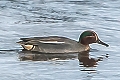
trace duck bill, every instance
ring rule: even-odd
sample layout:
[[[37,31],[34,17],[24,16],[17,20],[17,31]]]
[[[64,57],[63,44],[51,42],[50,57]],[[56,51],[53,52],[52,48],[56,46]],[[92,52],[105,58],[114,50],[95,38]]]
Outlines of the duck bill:
[[[100,40],[98,40],[97,43],[105,46],[108,47],[109,45],[105,43]]]

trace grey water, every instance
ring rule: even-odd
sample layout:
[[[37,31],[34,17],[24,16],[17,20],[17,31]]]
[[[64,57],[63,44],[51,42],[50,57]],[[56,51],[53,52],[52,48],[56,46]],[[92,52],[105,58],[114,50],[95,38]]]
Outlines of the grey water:
[[[120,78],[120,55],[119,51],[120,41],[120,0],[0,0],[0,80],[56,80],[119,80]],[[100,45],[96,44],[92,44],[90,45],[92,49],[89,53],[73,54],[63,54],[65,55],[57,54],[37,54],[29,52],[22,52],[22,47],[16,43],[21,37],[27,37],[50,36],[62,36],[70,38],[76,40],[78,40],[80,34],[86,30],[93,30],[98,34],[100,39],[110,45],[111,46],[107,47]]]

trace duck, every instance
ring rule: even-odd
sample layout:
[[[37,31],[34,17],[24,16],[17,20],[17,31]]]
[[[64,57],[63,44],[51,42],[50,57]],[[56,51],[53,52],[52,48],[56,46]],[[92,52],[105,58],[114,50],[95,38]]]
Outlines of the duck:
[[[89,44],[96,43],[103,45],[107,47],[110,46],[106,43],[105,43],[99,39],[97,33],[95,31],[89,30],[87,30],[83,32],[82,33],[79,38],[79,41],[73,40],[69,38],[66,37],[56,36],[40,37],[36,37],[24,38],[20,38],[20,41],[18,42],[17,43],[21,45],[23,48],[23,50],[32,51],[43,53],[78,53],[84,51],[89,51],[90,49],[90,48]]]

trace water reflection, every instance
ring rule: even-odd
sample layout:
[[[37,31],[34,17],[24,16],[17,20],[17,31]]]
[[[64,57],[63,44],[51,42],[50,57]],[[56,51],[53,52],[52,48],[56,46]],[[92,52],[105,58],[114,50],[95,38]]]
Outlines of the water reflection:
[[[73,59],[77,58],[77,54],[66,54],[58,53],[54,54],[50,53],[42,53],[36,52],[26,51],[22,51],[20,52],[19,53],[19,59],[22,61],[28,60],[37,61],[43,61],[56,60],[60,60]]]
[[[107,53],[106,56],[94,58],[91,58],[89,54],[89,51],[85,51],[80,53],[74,53],[66,54],[58,53],[54,54],[50,53],[42,53],[27,51],[22,51],[20,52],[19,53],[19,59],[22,61],[30,60],[33,61],[43,61],[56,60],[60,60],[73,59],[77,59],[78,57],[79,63],[79,64],[82,68],[82,66],[85,67],[96,67],[96,66],[98,62],[103,60],[104,57],[108,58],[106,57],[108,57]]]
[[[97,64],[97,62],[103,60],[99,58],[98,59],[94,58],[92,58],[89,56],[89,52],[87,51],[83,52],[82,52],[78,54],[78,58],[81,66],[88,67],[95,67]]]

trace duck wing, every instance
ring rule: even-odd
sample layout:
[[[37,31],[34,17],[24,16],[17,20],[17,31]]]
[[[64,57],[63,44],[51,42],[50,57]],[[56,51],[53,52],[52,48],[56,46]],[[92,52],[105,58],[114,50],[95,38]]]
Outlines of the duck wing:
[[[24,38],[20,38],[20,40],[23,40],[16,43],[23,44],[29,44],[38,45],[39,43],[52,44],[68,44],[73,42],[77,42],[75,41],[65,37],[51,36],[47,37],[38,37]]]

